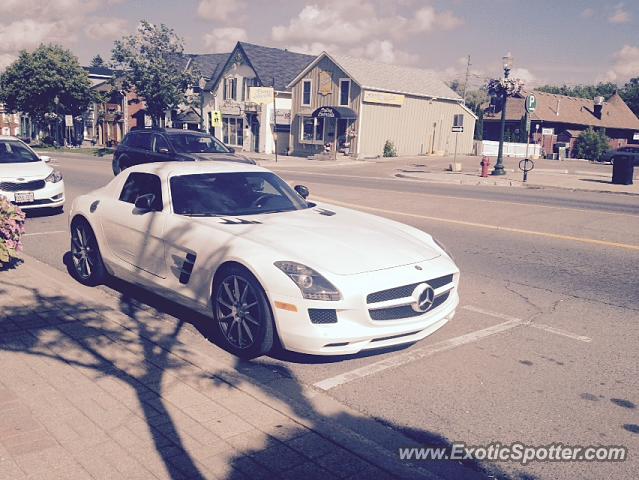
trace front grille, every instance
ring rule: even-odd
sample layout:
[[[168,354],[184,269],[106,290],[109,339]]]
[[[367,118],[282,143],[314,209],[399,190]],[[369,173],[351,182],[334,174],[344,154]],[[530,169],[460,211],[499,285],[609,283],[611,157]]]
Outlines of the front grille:
[[[417,312],[409,305],[379,309],[374,309],[368,310],[372,320],[394,320],[410,318],[422,315],[432,312],[446,301],[449,297],[450,291],[435,298],[432,307],[426,312]]]
[[[18,206],[28,206],[45,205],[54,203],[54,201],[49,199],[38,199],[31,202],[11,202]]]
[[[22,183],[8,182],[0,182],[0,191],[12,192],[25,191],[32,191],[41,189],[45,187],[46,183],[44,180],[36,180]]]
[[[309,308],[308,311],[310,319],[313,324],[326,324],[337,323],[337,319],[336,310],[332,309],[317,309]]]
[[[367,296],[367,303],[374,303],[408,297],[410,297],[417,286],[423,282],[419,282],[413,284],[397,287],[372,293]],[[452,282],[453,280],[453,274],[448,275],[425,281],[427,283],[434,289],[439,288]]]

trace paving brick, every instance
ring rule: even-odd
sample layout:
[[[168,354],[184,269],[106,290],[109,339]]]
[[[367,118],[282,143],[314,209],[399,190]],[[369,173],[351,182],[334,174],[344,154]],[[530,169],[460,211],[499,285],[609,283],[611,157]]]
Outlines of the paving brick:
[[[325,455],[341,448],[313,432],[309,432],[299,437],[288,440],[284,443],[298,452],[311,459],[313,459]]]
[[[369,464],[358,457],[342,449],[330,453],[324,456],[316,458],[314,461],[326,469],[339,478],[345,478],[352,476],[369,467]]]
[[[304,457],[284,444],[278,442],[268,448],[251,454],[251,458],[252,458],[272,471],[278,473],[284,472],[304,463],[307,461]]]
[[[34,451],[20,454],[14,454],[14,460],[18,465],[27,475],[38,474],[74,463],[73,457],[64,449],[58,444]]]
[[[193,419],[201,422],[205,422],[223,417],[231,413],[229,410],[213,400],[207,400],[201,403],[182,407],[182,410]]]
[[[310,432],[307,428],[291,419],[285,418],[284,420],[261,424],[257,426],[258,429],[265,432],[283,442],[302,436]]]
[[[212,421],[202,423],[204,426],[223,439],[254,430],[254,427],[234,414],[230,414]]]
[[[246,432],[233,436],[227,438],[226,441],[234,447],[245,454],[252,452],[260,451],[266,448],[273,443],[277,441],[260,430],[251,430],[253,431]]]
[[[297,480],[301,479],[308,480],[328,480],[337,478],[337,477],[321,467],[311,462],[306,462],[302,464],[284,472],[280,473],[280,477],[284,480]],[[368,480],[379,480],[375,477],[369,477]]]
[[[0,455],[0,480],[20,480],[26,477],[23,471],[19,467],[13,460]]]

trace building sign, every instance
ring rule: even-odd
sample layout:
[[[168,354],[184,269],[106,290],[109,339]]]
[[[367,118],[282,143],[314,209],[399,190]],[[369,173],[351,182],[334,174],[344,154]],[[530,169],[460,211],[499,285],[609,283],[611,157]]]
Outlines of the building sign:
[[[329,107],[322,107],[315,111],[317,112],[313,115],[318,118],[322,117],[323,118],[335,118],[335,111],[333,108]]]
[[[386,92],[382,92],[366,90],[364,93],[363,102],[383,104],[394,105],[402,106],[403,104],[405,96],[401,94],[397,94]]]
[[[214,110],[211,115],[211,127],[216,128],[222,127],[222,113],[218,110]]]
[[[241,115],[242,111],[239,103],[230,100],[226,100],[221,106],[220,110],[223,115],[234,115],[238,116]]]
[[[249,87],[249,101],[258,104],[269,104],[273,102],[274,93],[272,87]]]
[[[525,108],[528,113],[533,113],[535,110],[537,106],[537,100],[535,94],[531,94],[525,97]]]
[[[554,135],[554,128],[542,128],[542,135]]]
[[[290,125],[291,121],[291,110],[289,109],[277,109],[276,112],[276,124],[279,125]],[[271,114],[271,124],[272,122],[272,112]]]
[[[319,80],[318,93],[324,96],[328,95],[332,93],[332,82],[331,73],[327,71],[319,71]]]

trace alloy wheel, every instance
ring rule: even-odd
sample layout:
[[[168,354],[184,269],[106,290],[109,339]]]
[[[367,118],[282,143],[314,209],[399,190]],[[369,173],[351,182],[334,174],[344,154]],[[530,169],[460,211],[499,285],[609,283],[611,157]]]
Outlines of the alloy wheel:
[[[78,275],[83,279],[89,279],[94,271],[97,263],[99,253],[92,234],[84,224],[77,224],[72,228],[71,245],[71,250],[74,267]]]
[[[231,275],[224,279],[217,291],[216,302],[216,317],[221,331],[227,341],[234,347],[242,350],[247,349],[254,345],[259,331],[262,327],[260,321],[261,316],[257,293],[249,282],[240,275]]]

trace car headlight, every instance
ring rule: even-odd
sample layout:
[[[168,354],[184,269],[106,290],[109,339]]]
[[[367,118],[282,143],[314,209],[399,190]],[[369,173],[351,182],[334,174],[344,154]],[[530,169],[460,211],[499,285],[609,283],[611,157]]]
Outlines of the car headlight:
[[[61,172],[57,170],[53,170],[51,174],[50,175],[46,177],[45,181],[48,182],[52,183],[56,183],[60,182],[63,178],[62,174]]]
[[[453,256],[447,248],[447,247],[433,237],[433,240],[440,249],[452,260],[454,260],[454,258]]]
[[[314,300],[336,301],[341,300],[342,296],[338,289],[325,278],[317,272],[309,267],[295,262],[279,261],[273,264],[285,273],[299,288],[304,298]]]

